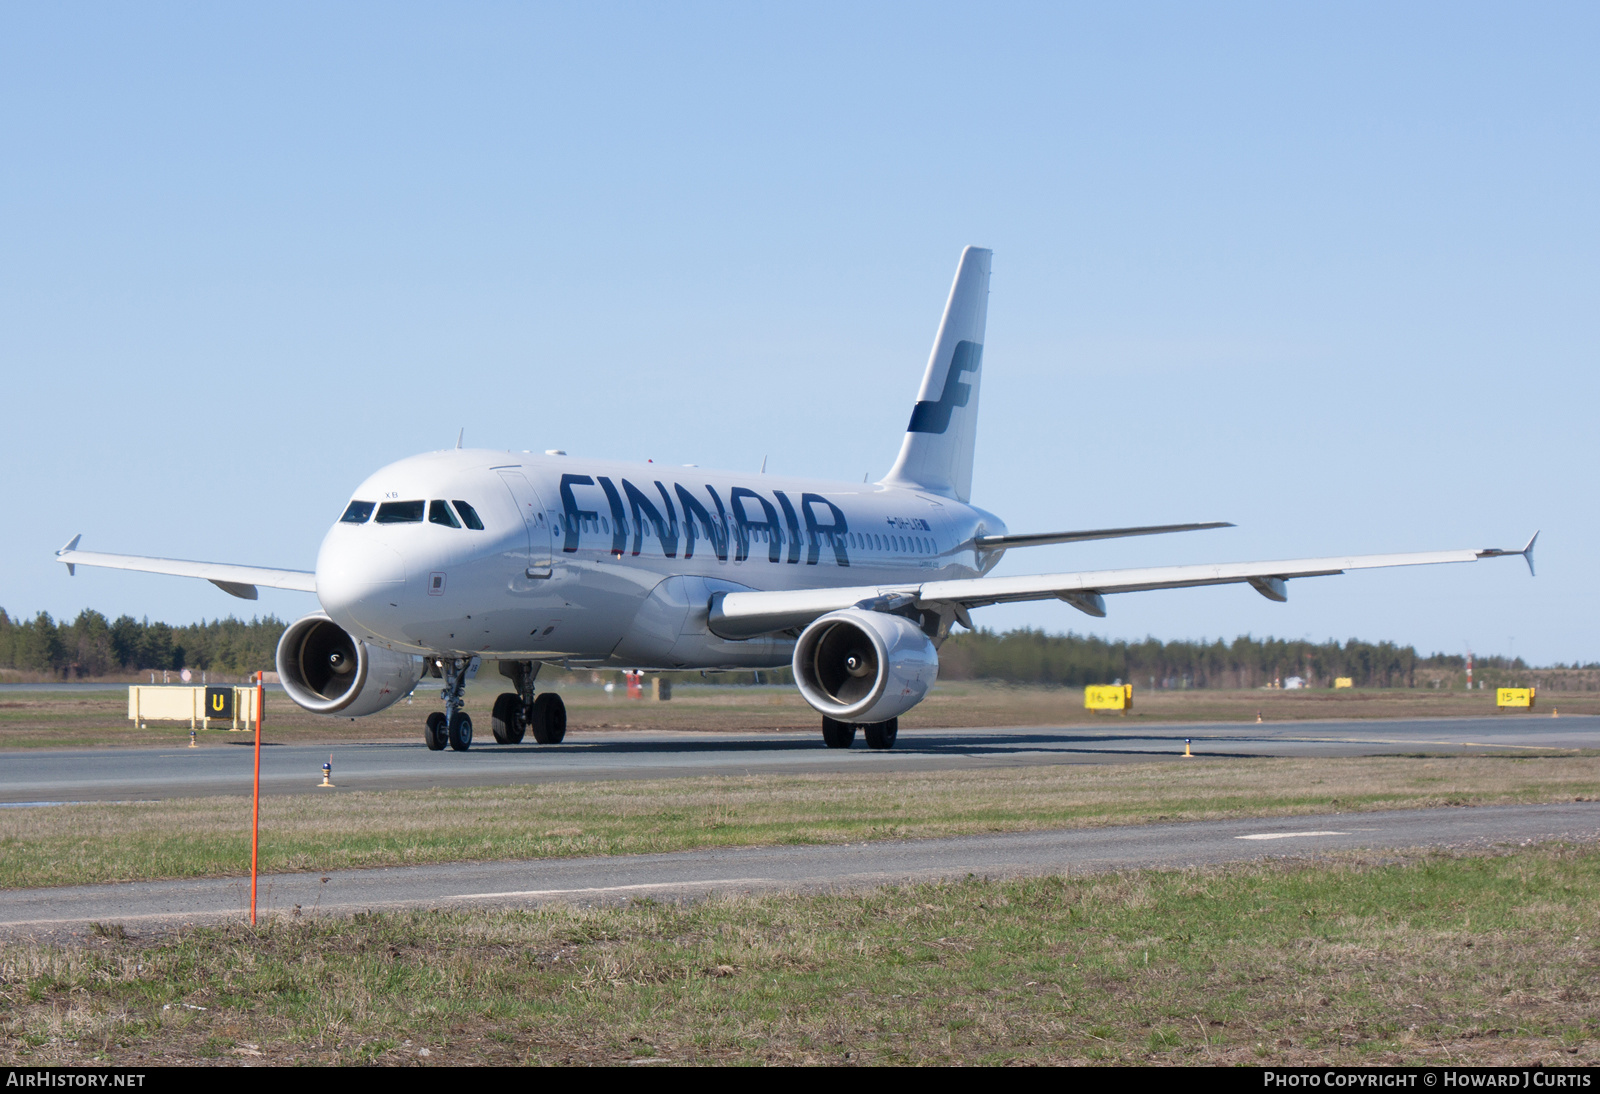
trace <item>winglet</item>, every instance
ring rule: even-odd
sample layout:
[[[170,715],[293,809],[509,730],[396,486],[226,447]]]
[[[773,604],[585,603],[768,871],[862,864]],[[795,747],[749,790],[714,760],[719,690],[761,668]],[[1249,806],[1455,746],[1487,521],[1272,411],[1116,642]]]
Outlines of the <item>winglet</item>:
[[[58,557],[69,553],[75,550],[82,537],[81,532],[72,538],[66,545],[57,552]],[[70,576],[75,576],[75,565],[70,562],[65,562]]]
[[[1530,571],[1530,576],[1536,576],[1534,567],[1533,550],[1539,534],[1537,530],[1524,547],[1520,550],[1486,549],[1476,552],[1476,556],[1481,559],[1490,557],[1519,556],[1523,557],[1527,563]]]

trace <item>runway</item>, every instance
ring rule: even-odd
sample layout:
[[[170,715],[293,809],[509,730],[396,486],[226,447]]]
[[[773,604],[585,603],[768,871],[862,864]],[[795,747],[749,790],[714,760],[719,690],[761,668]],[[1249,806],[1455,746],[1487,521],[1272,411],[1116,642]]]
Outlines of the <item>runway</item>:
[[[555,901],[584,903],[703,897],[708,894],[864,888],[896,883],[952,879],[1199,866],[1364,849],[1471,848],[1553,841],[1600,843],[1600,802],[1554,805],[1459,808],[1200,822],[836,845],[721,849],[667,854],[444,865],[269,876],[261,880],[258,909],[266,914],[343,914],[356,911],[403,908],[529,907]],[[155,928],[241,917],[248,909],[249,879],[204,880],[0,891],[0,930],[40,934],[70,931],[96,921]]]
[[[878,753],[859,742],[850,750],[826,750],[817,732],[720,733],[605,731],[572,734],[559,746],[475,744],[469,752],[429,752],[420,741],[326,746],[263,744],[262,787],[273,795],[312,792],[331,751],[335,782],[341,789],[379,790],[602,779],[845,772],[953,770],[1000,766],[1178,760],[1189,737],[1195,755],[1205,759],[1275,756],[1298,757],[1600,749],[1600,716],[1300,722],[1272,724],[1187,724],[1058,728],[904,730],[894,750]],[[0,804],[152,799],[249,793],[254,759],[246,741],[229,741],[194,749],[98,749],[5,753],[0,760]]]

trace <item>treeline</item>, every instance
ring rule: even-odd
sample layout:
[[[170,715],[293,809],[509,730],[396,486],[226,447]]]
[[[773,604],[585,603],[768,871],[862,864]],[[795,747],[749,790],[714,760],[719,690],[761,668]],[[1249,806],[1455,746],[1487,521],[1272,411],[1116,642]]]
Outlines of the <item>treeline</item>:
[[[1437,653],[1423,658],[1410,646],[1359,641],[1321,643],[1243,636],[1227,642],[1145,640],[1132,642],[1023,629],[1001,633],[985,630],[953,635],[940,650],[940,676],[947,679],[990,679],[1015,683],[1078,686],[1122,680],[1146,688],[1256,688],[1298,676],[1310,687],[1329,687],[1335,677],[1350,677],[1357,687],[1406,687],[1429,686],[1443,674],[1461,674],[1465,656]],[[56,622],[45,612],[29,620],[14,620],[0,609],[0,668],[67,679],[188,668],[241,675],[273,667],[275,649],[286,623],[272,616],[244,621],[231,617],[178,627],[124,615],[111,622],[101,613],[85,609],[72,622]],[[787,669],[760,672],[712,674],[704,679],[721,683],[786,682]],[[1477,657],[1478,669],[1527,670],[1521,658]]]
[[[68,679],[147,671],[192,669],[242,674],[273,667],[275,646],[287,624],[272,616],[244,621],[232,617],[178,627],[124,615],[111,622],[102,613],[85,609],[72,622],[56,622],[43,611],[31,620],[14,620],[0,608],[0,667]]]
[[[1419,669],[1464,669],[1465,657],[1441,654],[1421,657],[1413,647],[1357,640],[1313,642],[1242,636],[1231,641],[1165,641],[1149,638],[1139,642],[1117,641],[1073,634],[1057,635],[1023,628],[999,634],[987,630],[953,635],[940,651],[940,676],[952,679],[994,679],[1017,683],[1081,686],[1121,681],[1148,688],[1257,688],[1298,676],[1310,687],[1328,687],[1336,677],[1351,677],[1356,687],[1416,687]],[[1478,658],[1478,666],[1525,669],[1521,659]]]

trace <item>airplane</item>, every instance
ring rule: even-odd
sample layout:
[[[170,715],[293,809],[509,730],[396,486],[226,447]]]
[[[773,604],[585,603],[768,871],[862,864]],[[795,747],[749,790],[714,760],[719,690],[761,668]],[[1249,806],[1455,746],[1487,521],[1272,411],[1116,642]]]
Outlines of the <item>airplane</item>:
[[[542,665],[652,671],[766,669],[789,665],[802,698],[819,714],[826,747],[850,748],[859,730],[871,749],[894,747],[900,717],[925,698],[938,676],[940,646],[957,623],[972,629],[971,610],[995,603],[1056,599],[1099,619],[1113,593],[1241,583],[1272,601],[1286,601],[1288,580],[1373,568],[1463,562],[1517,554],[1533,569],[1535,534],[1521,550],[1473,549],[988,577],[1009,549],[1233,526],[1221,521],[1013,535],[1002,519],[970,502],[992,251],[968,246],[961,257],[897,459],[885,477],[869,485],[590,459],[566,454],[453,449],[414,456],[382,467],[359,485],[322,542],[312,572],[102,553],[79,550],[81,533],[55,554],[71,575],[81,565],[201,578],[238,597],[255,600],[259,586],[313,593],[321,607],[288,625],[276,649],[276,670],[287,695],[307,711],[358,718],[386,709],[431,676],[440,680],[444,709],[426,717],[423,741],[433,751],[470,749],[474,730],[461,699],[482,661],[495,661],[509,684],[492,706],[492,734],[498,743],[560,744],[567,730],[561,695],[534,689]]]

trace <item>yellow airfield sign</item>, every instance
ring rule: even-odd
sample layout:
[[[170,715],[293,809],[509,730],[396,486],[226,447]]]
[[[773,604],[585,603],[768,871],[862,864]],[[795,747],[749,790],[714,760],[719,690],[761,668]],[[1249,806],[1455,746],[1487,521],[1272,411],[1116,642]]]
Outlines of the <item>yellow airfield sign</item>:
[[[1131,684],[1122,685],[1092,685],[1085,688],[1085,708],[1091,710],[1124,710],[1131,709],[1133,702],[1133,688]]]
[[[1353,688],[1353,677],[1336,677],[1333,686],[1336,689],[1346,689]]]
[[[1497,708],[1522,708],[1531,709],[1535,705],[1536,693],[1536,688],[1498,688],[1496,693],[1497,697]]]

